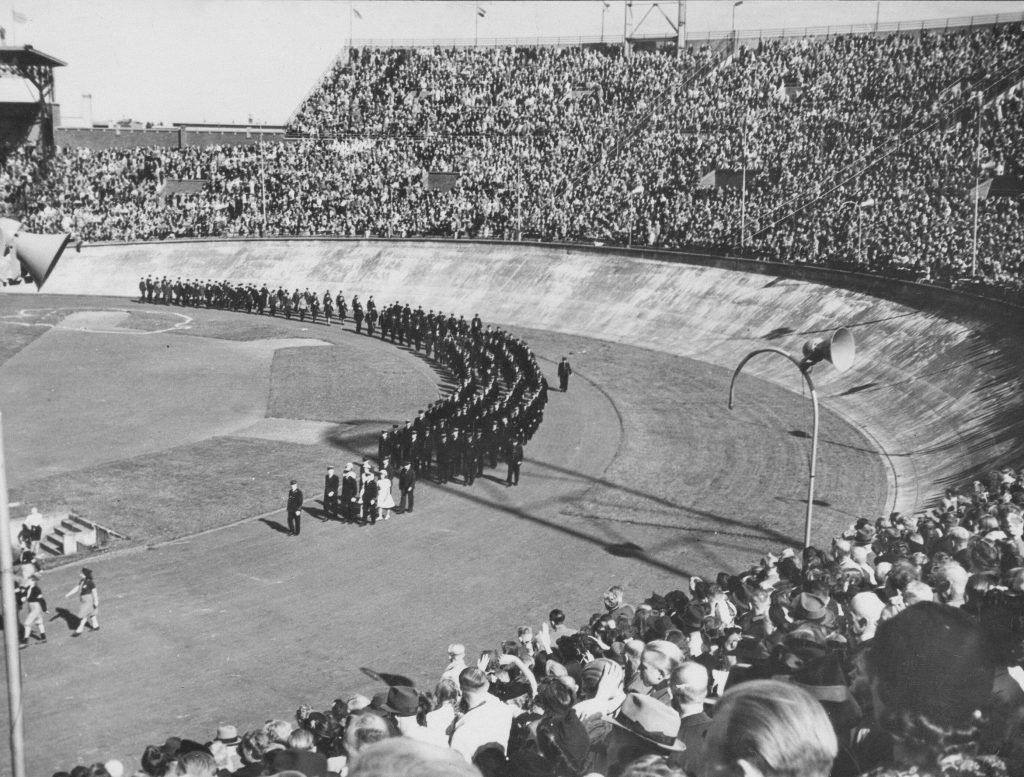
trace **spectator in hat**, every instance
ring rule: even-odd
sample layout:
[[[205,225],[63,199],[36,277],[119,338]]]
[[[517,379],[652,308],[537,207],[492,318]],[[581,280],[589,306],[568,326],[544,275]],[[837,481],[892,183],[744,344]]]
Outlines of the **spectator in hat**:
[[[497,745],[504,753],[507,748],[512,722],[515,715],[514,708],[505,704],[490,693],[490,684],[485,673],[476,667],[468,667],[461,672],[459,680],[463,710],[450,727],[449,745],[460,753],[467,761],[472,762],[481,748],[490,745]]]
[[[393,715],[400,733],[408,738],[442,747],[448,747],[447,739],[442,733],[420,724],[418,717],[421,706],[421,697],[414,687],[407,686],[391,686],[388,691],[381,709]]]
[[[228,724],[220,724],[217,729],[214,739],[206,745],[217,761],[219,768],[226,768],[230,771],[237,769],[241,764],[239,759],[238,750],[241,740],[236,727]]]
[[[631,693],[625,699],[617,712],[608,718],[611,727],[602,747],[595,749],[595,770],[608,777],[619,777],[630,763],[644,756],[653,755],[667,758],[673,754],[684,752],[685,746],[678,738],[680,723],[679,715],[669,706],[647,695]]]

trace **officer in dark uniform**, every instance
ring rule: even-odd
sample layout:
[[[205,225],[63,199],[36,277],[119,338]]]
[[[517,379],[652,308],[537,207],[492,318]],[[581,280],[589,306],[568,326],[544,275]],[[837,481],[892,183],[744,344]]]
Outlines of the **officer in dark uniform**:
[[[450,447],[447,432],[441,431],[437,438],[436,443],[437,483],[446,483],[449,475]]]
[[[479,449],[476,441],[476,437],[475,433],[470,433],[465,436],[463,459],[463,473],[464,481],[467,486],[472,486],[478,473],[479,455]]]
[[[353,316],[356,326],[356,330],[357,334],[361,334],[364,317],[362,306],[358,299],[357,295],[353,297],[352,306]]]
[[[416,472],[410,462],[405,462],[400,470],[398,474],[398,478],[400,494],[400,500],[397,511],[403,513],[407,512],[412,513],[414,509],[414,498],[415,486],[417,478]]]
[[[325,480],[323,504],[325,517],[330,518],[336,518],[338,511],[338,495],[340,482],[338,477],[335,473],[333,466],[329,466],[325,476]]]
[[[287,499],[287,518],[289,534],[293,536],[299,536],[301,527],[301,514],[303,502],[303,493],[298,487],[297,480],[290,480],[290,488]]]
[[[377,461],[382,462],[391,455],[392,447],[392,440],[391,433],[387,430],[383,430],[380,435],[378,442],[378,450]]]
[[[506,486],[518,486],[520,473],[520,469],[524,456],[524,450],[521,440],[517,437],[510,443],[507,456],[508,468]]]
[[[351,464],[346,464],[341,481],[341,495],[342,517],[345,522],[351,522],[354,510],[357,515],[359,511],[357,503],[359,488],[359,480]]]
[[[566,392],[568,387],[569,378],[572,373],[572,369],[566,357],[562,357],[561,361],[558,366],[558,374],[561,392]]]

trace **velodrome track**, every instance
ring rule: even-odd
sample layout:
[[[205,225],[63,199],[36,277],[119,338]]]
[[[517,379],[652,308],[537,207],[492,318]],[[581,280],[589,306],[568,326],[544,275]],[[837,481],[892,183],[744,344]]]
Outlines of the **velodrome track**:
[[[220,311],[189,311],[192,330],[131,338],[170,346],[189,341],[191,388],[217,396],[219,373],[232,374],[220,392],[264,369],[274,382],[280,360],[307,358],[317,347],[294,348],[297,339],[322,341],[356,365],[347,435],[290,439],[282,467],[259,470],[272,503],[265,516],[239,497],[233,527],[92,561],[104,593],[104,630],[73,642],[55,622],[50,644],[24,653],[30,767],[35,773],[116,755],[133,767],[143,745],[174,734],[203,738],[220,719],[251,727],[271,715],[288,716],[301,701],[325,706],[339,692],[376,690],[358,667],[407,674],[420,685],[434,681],[447,642],[462,638],[474,652],[559,604],[580,619],[599,606],[599,593],[612,581],[624,582],[633,597],[681,586],[680,576],[749,564],[768,548],[800,541],[806,442],[791,432],[808,428],[809,411],[793,366],[756,360],[740,383],[737,410],[724,410],[729,373],[745,352],[770,343],[793,351],[810,335],[849,325],[857,336],[861,355],[856,369],[841,377],[825,365],[814,372],[824,406],[816,536],[826,538],[857,516],[920,506],[942,485],[998,462],[1019,460],[1021,435],[1019,317],[931,300],[910,305],[849,289],[760,274],[582,250],[484,244],[335,241],[255,241],[99,246],[66,255],[42,295],[0,297],[0,316],[68,308],[76,321],[118,323],[103,311],[125,309],[133,320],[157,315],[128,301],[142,273],[221,278],[344,291],[481,316],[522,334],[550,371],[559,355],[569,352],[578,373],[569,395],[553,394],[541,433],[528,448],[522,488],[508,491],[497,483],[422,489],[417,514],[364,530],[307,520],[302,539],[289,541],[273,529],[281,481],[300,465],[304,482],[317,480],[327,457],[339,462],[371,447],[373,430],[437,396],[433,377],[413,354],[333,328],[306,328]],[[267,400],[245,400],[205,444],[185,435],[152,442],[144,406],[129,406],[121,388],[116,409],[137,419],[141,449],[125,449],[141,477],[159,478],[162,458],[174,464],[166,478],[179,477],[194,444],[221,445],[226,459],[242,450],[240,428],[274,435]],[[0,395],[7,425],[20,402],[39,410],[53,390],[12,393],[10,379],[56,353],[107,353],[122,346],[86,345],[85,340],[128,341],[127,333],[80,332],[47,330],[0,366]],[[15,495],[33,499],[55,481],[84,501],[112,455],[104,446],[83,444],[43,478],[21,469]],[[159,366],[143,364],[147,346],[124,345],[142,367],[115,380],[159,398]],[[52,436],[81,416],[103,391],[83,385],[78,408],[50,404]],[[48,572],[43,583],[53,607],[75,578],[74,567]],[[261,331],[232,352],[232,327],[258,327]],[[217,495],[198,487],[191,502],[200,509]],[[111,505],[113,529],[133,505]],[[125,483],[126,503],[146,496]],[[132,440],[131,424],[109,432]],[[65,355],[83,382],[89,372]]]

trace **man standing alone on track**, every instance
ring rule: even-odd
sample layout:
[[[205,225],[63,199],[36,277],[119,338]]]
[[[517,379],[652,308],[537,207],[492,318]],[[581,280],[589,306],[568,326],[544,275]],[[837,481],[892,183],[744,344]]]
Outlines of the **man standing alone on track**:
[[[288,494],[287,505],[287,521],[289,534],[293,536],[299,536],[301,527],[301,514],[303,502],[303,493],[298,487],[297,480],[291,480]]]
[[[336,518],[338,510],[338,499],[339,479],[334,470],[334,466],[329,466],[325,478],[325,483],[323,503],[325,519]]]
[[[572,373],[572,369],[566,357],[562,357],[561,361],[558,366],[558,374],[561,392],[566,392],[568,387],[569,378]]]
[[[520,473],[520,469],[524,456],[524,449],[521,439],[517,437],[509,444],[507,461],[508,467],[506,486],[518,486]]]

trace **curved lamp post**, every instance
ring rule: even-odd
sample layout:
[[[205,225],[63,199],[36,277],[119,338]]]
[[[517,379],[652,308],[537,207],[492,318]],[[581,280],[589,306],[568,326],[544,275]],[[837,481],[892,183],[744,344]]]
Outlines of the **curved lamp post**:
[[[816,390],[810,375],[811,368],[820,361],[825,360],[831,362],[838,371],[843,372],[851,367],[855,358],[855,344],[853,336],[846,328],[840,328],[828,340],[822,339],[808,340],[803,347],[803,358],[799,359],[781,349],[772,347],[754,350],[745,356],[734,371],[730,385],[728,408],[733,409],[736,380],[746,364],[755,357],[762,354],[776,354],[785,358],[797,367],[809,389],[813,411],[812,443],[809,470],[809,478],[804,537],[804,547],[810,547],[819,423],[819,408]]]

